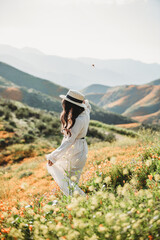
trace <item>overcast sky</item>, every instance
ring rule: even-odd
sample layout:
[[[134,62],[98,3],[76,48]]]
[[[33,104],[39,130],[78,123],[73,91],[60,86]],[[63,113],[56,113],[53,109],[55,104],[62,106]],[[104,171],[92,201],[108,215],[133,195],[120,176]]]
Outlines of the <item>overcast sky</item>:
[[[0,44],[6,44],[20,48],[26,46],[36,48],[48,54],[57,55],[67,57],[90,57],[106,59],[117,58],[130,58],[150,63],[155,62],[160,63],[160,0],[0,0]]]

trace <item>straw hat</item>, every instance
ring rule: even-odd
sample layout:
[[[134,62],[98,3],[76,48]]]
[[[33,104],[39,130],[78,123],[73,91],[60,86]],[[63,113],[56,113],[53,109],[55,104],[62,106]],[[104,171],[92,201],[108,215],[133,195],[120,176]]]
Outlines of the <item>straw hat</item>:
[[[75,90],[70,89],[67,93],[66,95],[59,95],[60,97],[61,98],[66,100],[72,103],[81,107],[85,108],[86,106],[83,102],[85,99],[84,95],[81,93]]]

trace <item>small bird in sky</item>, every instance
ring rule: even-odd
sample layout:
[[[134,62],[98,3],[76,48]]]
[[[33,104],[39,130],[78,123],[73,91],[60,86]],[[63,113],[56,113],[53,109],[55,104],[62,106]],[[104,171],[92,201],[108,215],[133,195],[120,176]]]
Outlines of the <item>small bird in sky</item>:
[[[93,65],[92,63],[92,67],[95,67],[94,63]]]

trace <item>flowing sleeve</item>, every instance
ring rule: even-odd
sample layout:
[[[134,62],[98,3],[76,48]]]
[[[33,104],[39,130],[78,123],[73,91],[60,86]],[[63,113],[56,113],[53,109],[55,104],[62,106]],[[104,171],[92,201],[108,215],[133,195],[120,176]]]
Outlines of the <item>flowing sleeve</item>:
[[[90,112],[92,108],[87,98],[85,101],[86,109]]]
[[[68,150],[66,149],[70,148],[79,134],[82,128],[83,128],[83,124],[84,124],[82,120],[79,118],[77,118],[74,125],[71,129],[71,136],[67,136],[67,139],[64,141],[62,141],[61,145],[55,150],[49,154],[45,155],[46,159],[52,161],[50,162],[54,163],[56,162],[58,157],[60,156],[58,155],[62,155]]]

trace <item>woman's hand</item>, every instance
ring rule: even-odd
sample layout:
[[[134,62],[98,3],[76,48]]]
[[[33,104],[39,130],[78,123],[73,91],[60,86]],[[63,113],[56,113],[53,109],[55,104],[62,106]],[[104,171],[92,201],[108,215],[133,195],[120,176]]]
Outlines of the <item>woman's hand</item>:
[[[48,160],[48,165],[51,166],[53,165],[52,161]]]

